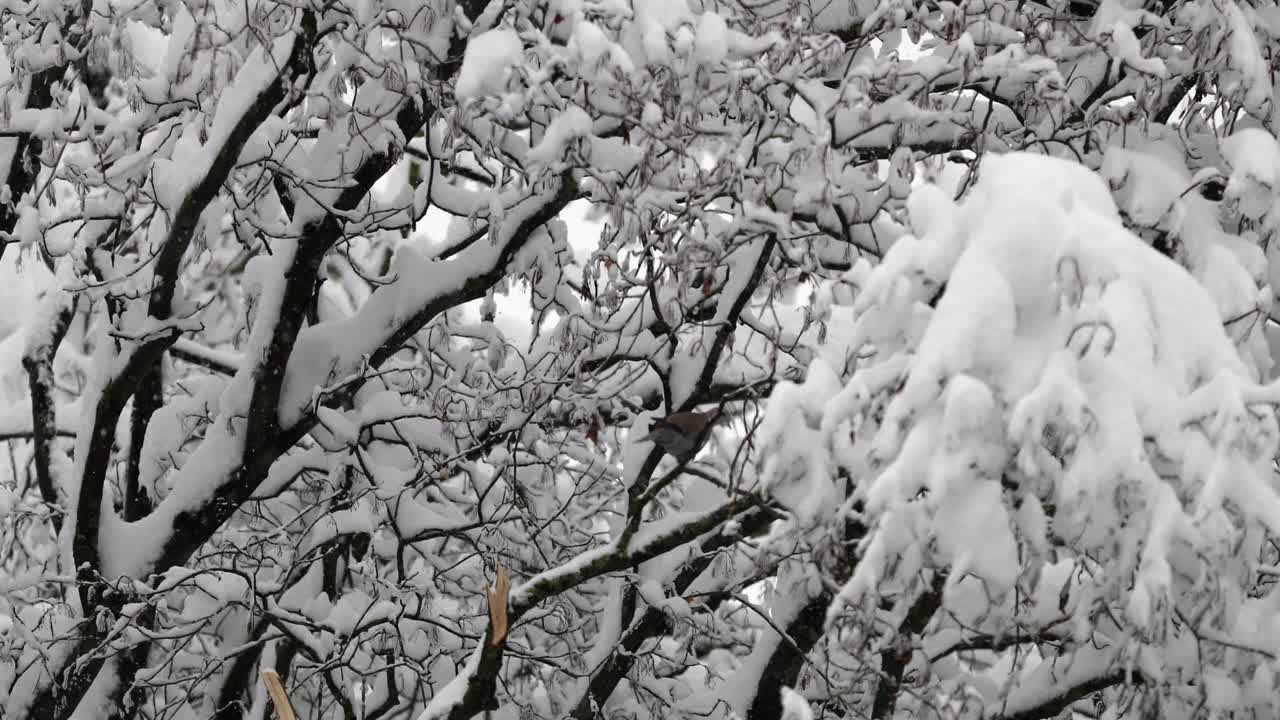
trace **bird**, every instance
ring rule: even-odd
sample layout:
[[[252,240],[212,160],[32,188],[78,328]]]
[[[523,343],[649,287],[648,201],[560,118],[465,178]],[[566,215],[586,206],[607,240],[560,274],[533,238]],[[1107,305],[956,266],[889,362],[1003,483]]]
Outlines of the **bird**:
[[[639,442],[651,442],[681,462],[686,462],[695,456],[709,434],[709,429],[720,414],[717,410],[710,413],[694,411],[684,411],[671,414],[664,418],[651,421],[648,434],[641,438]]]

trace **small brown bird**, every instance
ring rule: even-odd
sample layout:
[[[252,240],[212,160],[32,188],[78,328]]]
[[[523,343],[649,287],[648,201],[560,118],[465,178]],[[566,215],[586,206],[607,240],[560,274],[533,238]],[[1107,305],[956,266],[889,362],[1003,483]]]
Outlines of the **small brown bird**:
[[[649,433],[640,439],[640,442],[652,442],[679,461],[684,462],[693,458],[708,437],[710,428],[721,413],[717,410],[710,413],[692,411],[676,412],[662,419],[653,420],[650,424]]]

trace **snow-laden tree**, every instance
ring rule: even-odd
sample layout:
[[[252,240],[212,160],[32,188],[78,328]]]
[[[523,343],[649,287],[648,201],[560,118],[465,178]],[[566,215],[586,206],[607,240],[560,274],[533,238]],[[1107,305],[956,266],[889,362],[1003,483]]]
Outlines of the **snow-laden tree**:
[[[874,271],[862,263],[840,282],[855,295],[849,344],[866,350],[844,383],[831,367],[812,363],[804,383],[779,386],[769,404],[759,442],[777,449],[762,480],[802,527],[845,528],[857,559],[826,613],[838,647],[878,647],[898,683],[911,676],[919,687],[896,698],[913,716],[1044,717],[1088,693],[1119,685],[1113,716],[1196,717],[1206,712],[1273,714],[1276,644],[1265,639],[1276,618],[1266,564],[1270,540],[1280,528],[1280,504],[1272,469],[1280,386],[1262,383],[1271,360],[1256,319],[1230,338],[1231,319],[1259,315],[1271,301],[1257,290],[1267,266],[1260,250],[1218,230],[1212,203],[1163,191],[1158,183],[1136,188],[1126,205],[1171,208],[1177,217],[1185,267],[1130,233],[1104,178],[1065,160],[1022,154],[986,157],[973,191],[958,205],[932,185],[917,189],[907,202],[912,234],[901,236]],[[1154,157],[1114,148],[1103,163],[1111,177],[1169,177],[1185,188],[1191,179]],[[1236,152],[1275,153],[1272,137],[1245,130],[1228,142]],[[800,417],[814,430],[801,463],[786,436]]]
[[[1235,0],[901,2],[854,0],[176,0],[154,3],[2,0],[0,8],[0,229],[4,284],[0,489],[0,718],[260,718],[274,712],[258,673],[277,670],[299,718],[740,718],[1270,717],[1276,715],[1280,564],[1271,312],[1280,165],[1274,74],[1280,11]],[[652,419],[698,408],[721,416],[700,456],[679,464],[640,438]]]

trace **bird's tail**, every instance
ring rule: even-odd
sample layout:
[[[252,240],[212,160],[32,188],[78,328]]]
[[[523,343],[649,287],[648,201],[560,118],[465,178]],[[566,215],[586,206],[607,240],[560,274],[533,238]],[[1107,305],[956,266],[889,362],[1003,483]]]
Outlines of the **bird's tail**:
[[[657,419],[650,421],[649,431],[642,437],[637,440],[637,442],[651,442],[655,441],[655,435],[658,430],[666,424],[660,419]]]

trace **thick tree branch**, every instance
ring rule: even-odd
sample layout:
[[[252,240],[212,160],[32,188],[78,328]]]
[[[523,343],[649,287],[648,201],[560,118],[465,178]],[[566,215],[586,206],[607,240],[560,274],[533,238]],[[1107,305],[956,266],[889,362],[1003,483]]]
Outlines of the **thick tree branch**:
[[[130,414],[130,443],[124,482],[123,516],[126,521],[133,521],[142,518],[151,511],[151,502],[140,485],[141,456],[147,429],[153,414],[163,405],[163,362],[161,361],[141,380],[135,393],[132,412]]]
[[[1045,689],[1036,701],[1014,711],[1000,711],[986,715],[993,720],[1043,720],[1056,717],[1073,704],[1093,694],[1121,684],[1138,684],[1143,682],[1143,678],[1134,671],[1107,666],[1092,669],[1055,686]]]
[[[233,376],[238,371],[241,364],[241,359],[231,354],[215,351],[184,338],[179,340],[171,347],[170,352],[172,356],[185,362],[200,366],[220,375]]]
[[[221,142],[206,168],[183,197],[170,222],[168,232],[154,260],[155,284],[149,298],[149,316],[161,320],[169,319],[180,274],[180,263],[190,245],[204,211],[215,197],[234,168],[245,143],[279,105],[287,100],[296,79],[313,73],[312,52],[316,31],[313,12],[302,12],[300,28],[293,35],[287,62],[272,80],[259,90]],[[151,418],[163,403],[163,364],[158,360],[139,381],[130,422],[131,441],[125,481],[124,516],[126,520],[137,520],[149,513],[152,506],[138,485],[140,457]],[[262,51],[269,58],[269,46]]]
[[[737,326],[740,315],[751,299],[760,282],[777,245],[777,236],[771,233],[762,239],[748,277],[739,279],[731,277],[726,288],[734,292],[732,299],[722,299],[721,303],[728,302],[728,307],[722,312],[718,312],[715,318],[717,325],[711,346],[704,361],[693,390],[680,405],[679,410],[689,410],[696,406],[698,399],[702,398],[712,386],[716,371],[720,367],[722,357]]]
[[[779,643],[762,672],[752,704],[748,711],[748,720],[758,720],[781,717],[783,712],[781,691],[785,687],[795,687],[808,654],[823,636],[826,625],[826,614],[834,597],[830,590],[825,590],[809,600],[794,620],[787,625],[786,636],[792,641]],[[838,584],[844,584],[852,575],[856,566],[856,559],[850,550],[866,535],[867,529],[859,520],[845,520],[841,547],[846,549],[841,553],[831,570],[832,579]]]
[[[103,385],[96,404],[81,466],[72,546],[82,611],[87,620],[80,625],[85,634],[80,647],[86,650],[94,646],[100,635],[92,618],[99,610],[105,588],[101,579],[99,536],[106,472],[110,462],[116,425],[129,398],[149,379],[157,385],[160,379],[153,377],[165,353],[178,337],[178,331],[171,329],[144,340],[129,352],[119,373]],[[303,31],[294,36],[288,64],[255,98],[219,146],[206,171],[187,192],[173,220],[168,236],[155,261],[156,284],[150,298],[149,314],[156,319],[168,319],[179,274],[179,265],[202,213],[230,173],[246,141],[291,89],[293,80],[310,69],[314,20],[309,12],[303,14]],[[55,680],[35,699],[34,706],[52,709],[49,718],[60,720],[70,716],[105,662],[100,659],[76,664],[61,682]],[[102,609],[118,614],[123,598],[115,598]],[[141,405],[144,411],[159,405],[145,399]],[[133,510],[141,511],[135,495]]]
[[[636,652],[650,639],[669,631],[670,623],[667,613],[661,608],[649,607],[623,635],[618,645],[619,651],[612,652],[607,660],[594,672],[586,691],[576,704],[573,716],[574,720],[592,720],[604,707],[620,681],[629,674],[637,660]],[[702,543],[701,552],[678,572],[672,584],[678,593],[687,592],[694,582],[710,567],[718,552],[738,542],[741,537],[721,533]],[[764,530],[773,519],[771,515],[757,509],[746,514],[741,523],[742,536],[751,536]],[[623,611],[622,620],[629,619],[634,613]]]
[[[904,673],[912,655],[911,644],[912,637],[921,633],[941,605],[945,576],[940,573],[935,575],[931,584],[912,604],[898,629],[897,635],[880,653],[881,662],[879,682],[870,716],[875,720],[892,717],[896,705]]]
[[[167,235],[154,260],[156,282],[149,299],[149,314],[156,319],[167,319],[171,313],[174,294],[178,284],[180,263],[190,245],[201,216],[235,167],[237,159],[249,138],[289,95],[296,80],[313,72],[312,52],[316,34],[316,19],[310,10],[301,13],[300,26],[294,33],[286,65],[278,69],[276,76],[258,91],[217,148],[205,172],[196,179],[174,212]],[[265,57],[260,61],[270,61],[270,45],[263,50]]]
[[[157,566],[180,564],[246,501],[277,459],[313,427],[314,419],[285,428],[281,427],[279,411],[287,367],[305,320],[305,309],[319,280],[319,268],[327,251],[342,239],[346,222],[334,213],[326,213],[300,232],[308,241],[300,243],[287,271],[275,327],[266,349],[251,367],[238,370],[252,374],[253,389],[246,415],[245,446],[239,462],[207,506],[180,509],[173,518],[171,530],[158,559]],[[380,177],[395,163],[395,156],[385,152],[369,154],[353,175],[353,181],[341,193],[333,206],[339,213],[355,209]],[[410,137],[424,121],[423,113],[414,102],[402,102],[395,119],[402,133]]]
[[[28,343],[22,362],[28,377],[28,385],[31,401],[32,432],[34,444],[34,462],[39,490],[43,499],[50,509],[55,532],[61,532],[62,520],[61,504],[51,466],[54,438],[58,435],[53,394],[54,385],[53,362],[58,348],[66,334],[76,306],[75,297],[55,289],[52,296],[46,298],[45,302],[57,302],[57,307],[47,320],[50,324],[43,333],[37,333]]]
[[[514,627],[525,613],[546,600],[588,580],[646,562],[715,529],[753,506],[743,499],[736,499],[635,547],[627,549],[616,543],[588,552],[573,561],[535,576],[513,590],[509,603],[509,623]],[[463,684],[463,692],[445,695],[456,700],[447,706],[433,707],[423,720],[446,718],[450,720],[466,720],[483,711],[497,709],[496,684],[506,644],[492,645],[487,632],[485,639],[462,674],[451,682]]]
[[[44,150],[44,140],[36,133],[21,133],[14,136],[15,140],[9,158],[0,158],[0,169],[8,168],[0,187],[7,187],[9,202],[0,204],[0,238],[12,233],[19,218],[18,207],[23,196],[34,189],[41,165],[40,158]],[[53,91],[65,74],[67,67],[65,63],[56,63],[37,72],[30,78],[25,100],[17,109],[47,110],[54,107]],[[82,3],[78,13],[67,12],[60,32],[68,46],[82,48],[86,39],[83,30],[83,17],[87,16],[92,5]],[[0,257],[8,245],[4,242],[0,242]]]

